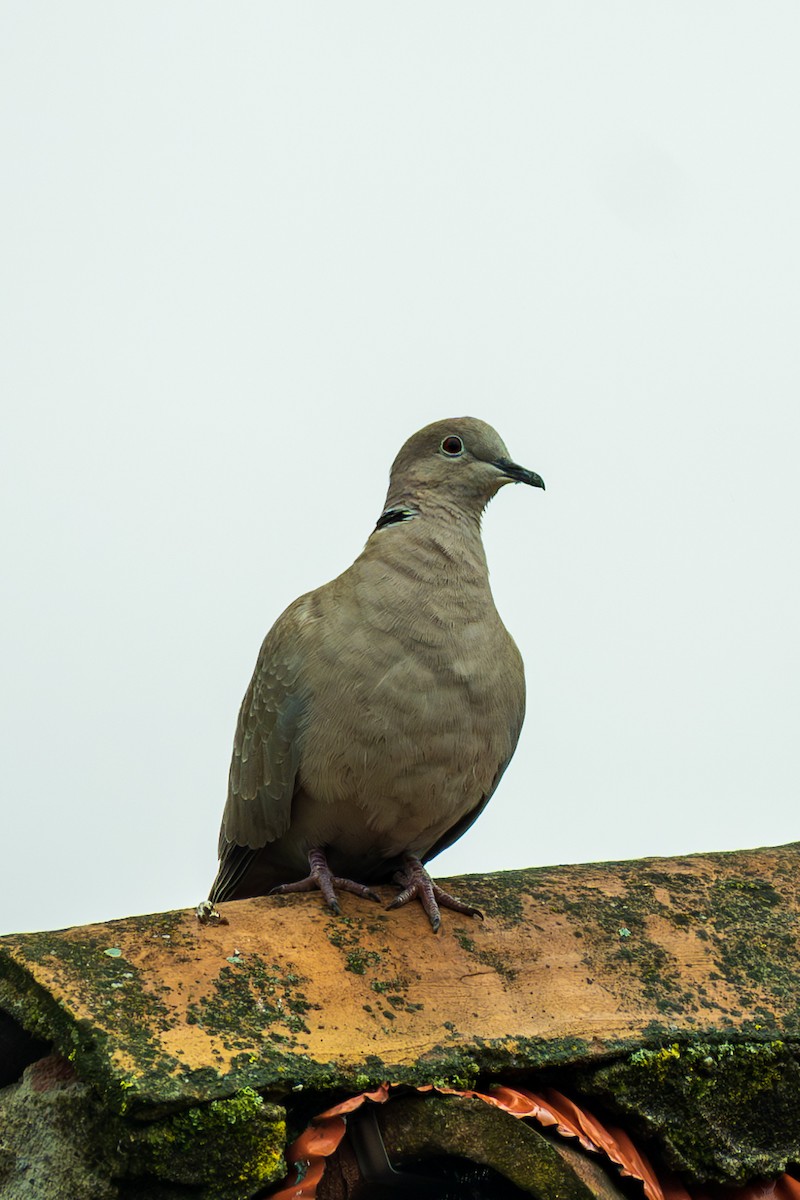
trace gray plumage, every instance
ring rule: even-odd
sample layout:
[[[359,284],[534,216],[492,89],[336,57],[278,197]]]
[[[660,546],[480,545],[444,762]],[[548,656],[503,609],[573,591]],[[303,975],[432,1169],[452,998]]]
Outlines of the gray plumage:
[[[436,929],[439,904],[475,913],[434,886],[422,864],[456,840],[472,824],[492,794],[516,747],[526,705],[522,657],[495,610],[479,524],[484,507],[504,482],[519,481],[543,487],[540,477],[512,463],[503,442],[490,426],[468,417],[431,424],[408,439],[395,461],[384,511],[359,558],[339,577],[291,603],[266,636],[239,713],[219,845],[220,868],[208,901],[197,910],[202,919],[214,918],[218,901],[318,887],[337,911],[336,889],[374,896],[364,885],[396,880],[404,890],[394,904],[418,896]]]

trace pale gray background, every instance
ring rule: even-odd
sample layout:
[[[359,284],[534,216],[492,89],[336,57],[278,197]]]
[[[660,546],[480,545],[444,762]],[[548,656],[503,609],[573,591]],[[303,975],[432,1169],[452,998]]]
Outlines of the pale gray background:
[[[390,463],[405,436],[432,419],[467,412],[496,424],[516,459],[545,476],[548,492],[506,488],[487,512],[485,528],[495,596],[528,664],[529,712],[518,753],[486,815],[434,868],[435,874],[778,843],[798,838],[800,663],[798,633],[798,360],[800,9],[795,3],[430,2],[374,3],[25,3],[0,10],[2,306],[2,929],[56,926],[196,903],[211,882],[235,716],[263,635],[288,601],[349,565],[380,513]]]

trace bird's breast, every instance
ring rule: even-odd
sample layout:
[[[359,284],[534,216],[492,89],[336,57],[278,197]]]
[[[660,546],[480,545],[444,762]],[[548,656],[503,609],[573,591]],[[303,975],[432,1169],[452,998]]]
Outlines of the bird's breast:
[[[300,785],[318,806],[332,806],[328,818],[339,812],[358,828],[366,826],[388,856],[409,848],[423,854],[454,822],[474,808],[491,789],[499,766],[513,754],[524,709],[524,679],[520,655],[497,614],[487,587],[469,600],[458,588],[442,586],[435,597],[425,588],[417,596],[397,594],[398,583],[383,590],[372,581],[353,604],[326,618],[326,637],[308,648],[316,657],[313,676],[319,682],[310,704],[310,718],[304,734]]]

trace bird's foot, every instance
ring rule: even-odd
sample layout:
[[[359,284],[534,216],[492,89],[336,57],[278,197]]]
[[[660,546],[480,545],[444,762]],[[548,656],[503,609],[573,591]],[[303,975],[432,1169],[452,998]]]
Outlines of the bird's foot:
[[[212,901],[207,899],[200,902],[195,910],[197,919],[200,923],[209,925],[228,924],[227,918],[222,916]]]
[[[296,882],[279,885],[271,889],[270,894],[285,894],[310,891],[316,889],[320,890],[328,906],[338,915],[340,911],[336,890],[345,891],[380,903],[380,897],[368,887],[345,878],[334,876],[329,868],[323,850],[314,848],[308,854],[310,873],[306,878]]]
[[[452,896],[437,885],[431,878],[421,861],[413,855],[404,855],[402,870],[395,874],[395,881],[402,889],[400,893],[389,905],[389,909],[399,908],[415,898],[419,899],[435,933],[439,930],[441,921],[440,906],[468,915],[483,918],[483,914],[479,909],[465,904]]]

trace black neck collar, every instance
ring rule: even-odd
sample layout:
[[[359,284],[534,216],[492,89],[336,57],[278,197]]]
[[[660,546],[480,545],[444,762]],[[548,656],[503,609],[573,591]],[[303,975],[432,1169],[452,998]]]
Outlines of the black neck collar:
[[[376,524],[376,530],[381,529],[387,526],[406,521],[418,515],[417,510],[403,507],[395,507],[385,510],[380,516]]]

